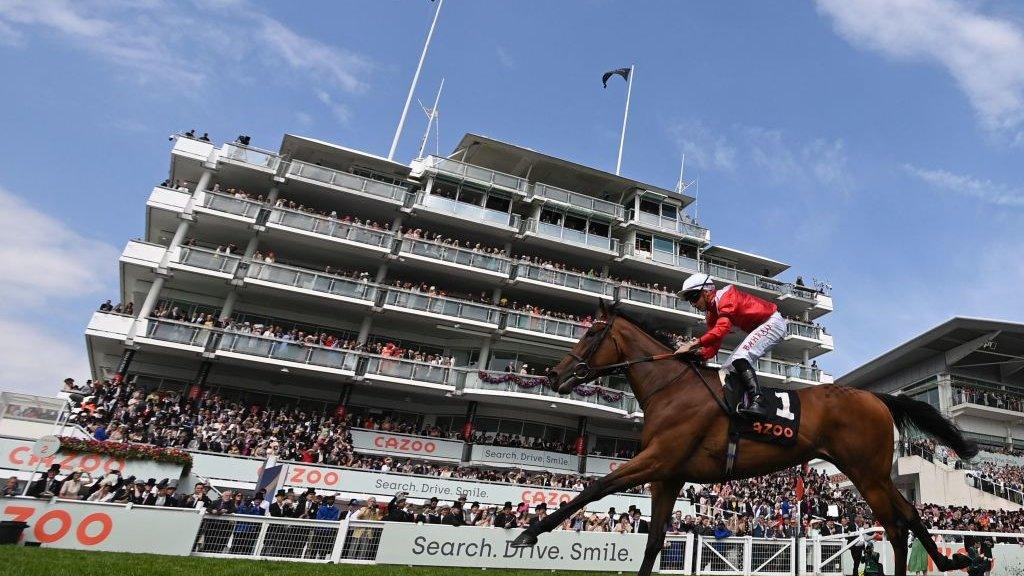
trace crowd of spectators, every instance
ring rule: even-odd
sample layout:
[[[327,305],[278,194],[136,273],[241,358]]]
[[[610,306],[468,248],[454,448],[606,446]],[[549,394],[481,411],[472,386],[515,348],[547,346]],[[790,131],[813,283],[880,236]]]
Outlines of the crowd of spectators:
[[[1019,412],[1024,411],[1024,396],[1013,393],[982,388],[975,388],[967,386],[955,385],[951,387],[953,405],[968,403]]]

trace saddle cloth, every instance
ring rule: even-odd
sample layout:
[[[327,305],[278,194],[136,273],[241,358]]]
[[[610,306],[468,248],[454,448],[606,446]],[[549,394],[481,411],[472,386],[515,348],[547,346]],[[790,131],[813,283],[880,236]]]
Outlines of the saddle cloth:
[[[763,399],[771,409],[771,415],[767,417],[749,418],[735,413],[730,414],[730,436],[737,435],[741,438],[783,446],[791,446],[796,443],[799,430],[801,409],[799,396],[796,391],[779,390],[762,386]],[[723,374],[723,389],[727,405],[734,409],[745,401],[746,391],[742,384]]]

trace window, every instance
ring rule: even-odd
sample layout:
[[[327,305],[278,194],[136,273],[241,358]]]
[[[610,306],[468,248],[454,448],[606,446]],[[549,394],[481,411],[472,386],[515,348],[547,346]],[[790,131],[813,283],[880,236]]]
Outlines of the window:
[[[697,250],[696,246],[695,246],[682,242],[677,245],[678,249],[678,253],[683,256],[693,259],[697,259]]]
[[[485,193],[481,190],[466,185],[462,185],[458,194],[458,201],[478,206],[482,205]]]
[[[479,417],[475,419],[474,430],[475,430],[487,433],[494,433],[498,430],[499,420],[495,418]]]
[[[587,224],[587,220],[579,217],[570,215],[566,215],[564,218],[564,226],[565,228],[583,232],[586,230]]]
[[[654,236],[654,249],[661,252],[666,252],[672,254],[676,253],[675,244],[671,239],[663,237],[658,236]]]
[[[589,234],[604,237],[610,237],[610,225],[600,221],[590,220],[588,227]]]
[[[503,434],[520,435],[523,429],[523,422],[514,420],[502,419],[499,424],[498,428],[498,432]]]
[[[540,215],[540,222],[547,224],[556,225],[561,225],[562,215],[554,210],[543,209]]]
[[[660,205],[659,203],[641,198],[639,204],[639,210],[643,212],[656,215],[660,215]]]
[[[646,235],[636,234],[635,245],[636,250],[644,252],[651,252],[652,248],[651,237]]]
[[[450,199],[455,199],[457,196],[458,186],[443,180],[435,179],[431,188],[431,194]]]
[[[505,197],[491,193],[487,198],[485,204],[486,208],[500,212],[509,213],[511,206],[511,198]]]
[[[661,205],[662,212],[662,216],[673,220],[677,218],[677,209],[675,205],[665,203]]]

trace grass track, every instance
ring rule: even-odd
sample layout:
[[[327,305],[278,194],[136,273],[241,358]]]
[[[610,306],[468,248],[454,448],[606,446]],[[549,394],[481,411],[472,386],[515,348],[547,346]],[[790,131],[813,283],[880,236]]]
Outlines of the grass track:
[[[164,556],[160,555],[78,551],[16,546],[0,546],[0,576],[154,576],[177,575],[202,576],[481,576],[496,574],[503,576],[539,576],[551,572],[535,570],[499,570],[493,569],[414,567],[385,565],[319,564],[279,561],[263,561]],[[588,576],[614,573],[580,572],[561,572],[574,576]]]

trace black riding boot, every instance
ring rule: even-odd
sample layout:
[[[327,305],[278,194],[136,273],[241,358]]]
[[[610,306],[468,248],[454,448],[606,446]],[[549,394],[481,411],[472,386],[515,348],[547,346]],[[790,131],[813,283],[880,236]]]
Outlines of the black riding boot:
[[[766,406],[761,392],[757,377],[756,372],[748,361],[744,359],[740,359],[733,362],[733,366],[737,375],[747,388],[750,395],[750,401],[748,405],[739,407],[736,411],[740,414],[749,417],[755,417],[757,416],[766,417],[770,415],[770,408]]]

